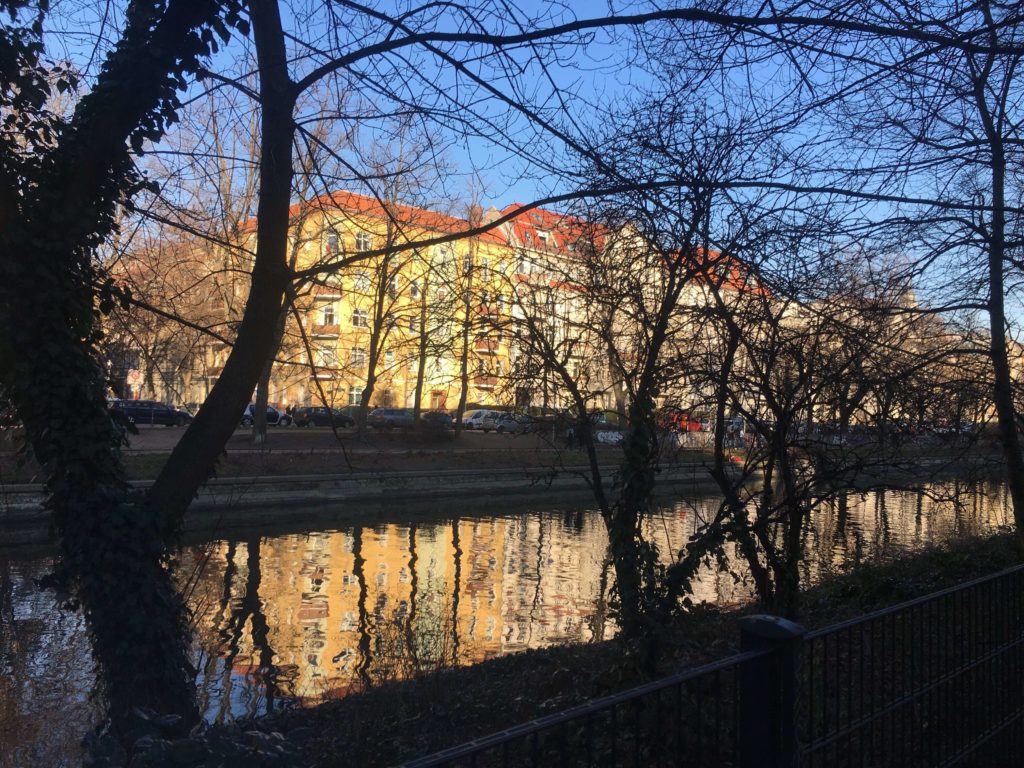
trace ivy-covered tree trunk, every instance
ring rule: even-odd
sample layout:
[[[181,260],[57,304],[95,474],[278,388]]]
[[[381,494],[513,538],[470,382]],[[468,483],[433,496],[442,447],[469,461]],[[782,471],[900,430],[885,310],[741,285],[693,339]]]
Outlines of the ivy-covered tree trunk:
[[[138,187],[127,149],[159,136],[177,104],[175,95],[180,76],[194,72],[209,48],[198,30],[215,21],[229,3],[200,0],[171,0],[165,6],[136,3],[126,15],[128,26],[97,80],[53,145],[41,141],[31,152],[4,142],[0,198],[0,354],[3,383],[24,425],[28,445],[43,471],[58,541],[59,556],[55,582],[86,619],[108,711],[115,725],[123,724],[134,705],[182,715],[186,724],[196,716],[184,612],[154,516],[132,503],[119,453],[121,434],[107,411],[105,375],[97,360],[98,308],[116,298],[109,286],[97,293],[101,280],[93,254],[115,228],[115,208]]]

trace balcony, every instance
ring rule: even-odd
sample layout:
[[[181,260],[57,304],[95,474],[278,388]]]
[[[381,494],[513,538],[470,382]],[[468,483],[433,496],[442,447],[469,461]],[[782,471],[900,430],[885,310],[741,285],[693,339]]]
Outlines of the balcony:
[[[316,285],[314,291],[315,297],[319,299],[337,299],[341,297],[341,290],[340,285],[334,285],[327,284],[323,285]]]
[[[474,386],[479,389],[493,389],[498,385],[499,381],[498,377],[489,375],[476,375],[473,380]]]
[[[498,342],[491,339],[476,339],[474,348],[475,352],[482,354],[497,354],[498,350]]]
[[[337,338],[340,334],[340,324],[331,324],[327,325],[323,324],[314,324],[311,328],[311,335],[315,337],[326,337]]]

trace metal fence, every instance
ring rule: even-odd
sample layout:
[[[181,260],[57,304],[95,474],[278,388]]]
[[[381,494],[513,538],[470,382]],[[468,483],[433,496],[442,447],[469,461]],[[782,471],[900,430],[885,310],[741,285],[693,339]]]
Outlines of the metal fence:
[[[407,763],[407,768],[443,766],[659,766],[765,768],[773,767],[1002,766],[1024,765],[1024,567],[1018,567],[808,634],[799,626],[775,617],[747,617],[740,620],[741,654],[597,700]]]
[[[923,766],[1024,765],[1024,568],[1015,568],[806,635],[802,644],[802,695],[799,717],[801,766]]]

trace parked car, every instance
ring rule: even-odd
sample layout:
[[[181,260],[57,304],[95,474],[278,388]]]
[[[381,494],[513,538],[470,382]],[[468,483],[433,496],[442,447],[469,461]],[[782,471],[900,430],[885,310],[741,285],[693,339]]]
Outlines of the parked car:
[[[307,406],[298,408],[293,411],[292,418],[295,425],[300,427],[309,426],[323,426],[352,427],[355,423],[354,419],[340,410],[319,406]]]
[[[484,431],[486,433],[497,428],[497,423],[502,414],[498,411],[481,409],[471,412],[468,418],[464,415],[463,424],[468,429],[476,429]]]
[[[174,426],[183,426],[191,422],[193,417],[188,411],[150,400],[127,400],[117,399],[110,402],[110,412],[136,425],[143,424]]]
[[[657,425],[663,429],[681,432],[694,432],[703,430],[703,424],[701,420],[687,412],[675,409],[668,408],[661,411],[656,415]]]
[[[500,434],[518,434],[532,432],[536,430],[537,422],[529,416],[521,414],[504,413],[497,419],[496,426],[496,431]]]
[[[421,419],[423,426],[429,429],[444,430],[448,430],[452,429],[454,424],[451,415],[443,411],[429,411],[421,414]]]
[[[360,405],[348,405],[336,410],[341,414],[352,420],[353,423],[356,423],[358,419],[360,409]]]
[[[269,426],[289,426],[292,422],[292,417],[286,413],[280,411],[272,406],[268,405],[266,421]],[[249,427],[253,425],[255,408],[255,404],[250,403],[244,411],[240,420],[243,427]]]
[[[367,425],[376,429],[411,428],[415,425],[412,409],[400,408],[378,408],[368,414],[367,419]]]
[[[482,411],[481,409],[466,410],[462,415],[462,425],[463,429],[474,429],[473,421]]]

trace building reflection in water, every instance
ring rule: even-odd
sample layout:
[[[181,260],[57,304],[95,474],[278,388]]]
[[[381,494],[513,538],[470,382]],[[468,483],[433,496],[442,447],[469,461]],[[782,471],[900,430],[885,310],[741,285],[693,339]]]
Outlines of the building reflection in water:
[[[612,637],[617,630],[607,608],[612,580],[603,525],[597,513],[546,511],[506,516],[371,526],[212,544],[201,550],[204,565],[195,596],[199,611],[197,641],[206,653],[202,684],[207,710],[214,719],[263,711],[279,700],[311,702],[446,666],[469,664],[526,649]],[[952,483],[920,492],[889,491],[847,495],[819,508],[807,537],[807,557],[802,571],[806,583],[872,556],[888,554],[1009,524],[1008,500],[1001,486],[980,490]],[[650,521],[648,535],[657,541],[666,557],[682,548],[698,523],[714,514],[716,499],[700,499],[675,505]],[[701,574],[693,595],[697,601],[731,604],[750,599],[751,585],[740,575],[709,570]]]
[[[221,721],[296,702],[311,703],[452,664],[468,664],[529,648],[612,637],[617,630],[607,608],[612,579],[600,515],[577,508],[502,514],[498,511],[446,520],[442,510],[430,520],[347,527],[310,533],[229,539],[187,548],[182,557],[182,577],[194,609],[201,703],[209,719]],[[24,764],[74,764],[56,756],[77,755],[78,741],[96,712],[86,697],[92,681],[88,642],[78,616],[55,610],[52,595],[38,591],[33,581],[48,571],[49,561],[0,557],[0,754],[35,756]],[[1012,521],[1004,488],[952,483],[930,487],[927,493],[891,491],[850,494],[818,509],[808,534],[803,576],[808,583],[849,564],[1007,525]],[[701,499],[672,506],[649,521],[648,533],[668,556],[683,547],[697,524],[713,515],[717,500]],[[750,585],[730,574],[706,571],[696,585],[695,599],[728,604],[748,598]],[[60,727],[54,725],[53,713],[60,712]]]

